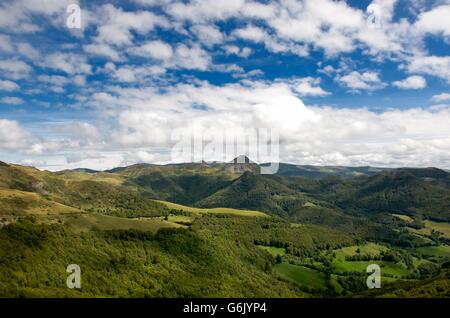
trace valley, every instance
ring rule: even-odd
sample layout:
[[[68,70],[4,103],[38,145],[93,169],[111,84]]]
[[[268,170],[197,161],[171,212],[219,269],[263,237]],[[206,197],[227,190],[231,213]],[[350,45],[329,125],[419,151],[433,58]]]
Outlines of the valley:
[[[449,297],[450,239],[450,173],[437,169],[320,168],[283,165],[278,175],[258,175],[258,164],[249,161],[236,168],[233,163],[198,163],[160,166],[143,164],[100,172],[83,170],[51,172],[15,165],[0,163],[0,296],[5,297],[431,297]],[[66,266],[72,263],[79,264],[83,271],[83,287],[72,291],[65,286]],[[383,288],[368,291],[366,283],[368,264],[380,264]]]

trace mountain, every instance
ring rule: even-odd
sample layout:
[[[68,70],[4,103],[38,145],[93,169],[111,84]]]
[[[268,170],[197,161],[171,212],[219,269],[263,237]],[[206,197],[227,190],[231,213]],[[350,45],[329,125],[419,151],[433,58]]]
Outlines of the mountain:
[[[336,192],[341,195],[335,198],[337,206],[349,210],[371,213],[387,212],[394,213],[403,213],[415,216],[415,215],[440,221],[450,221],[450,216],[448,212],[450,209],[450,174],[446,171],[434,168],[417,169],[405,168],[382,172],[371,177],[356,179],[346,187],[341,184]]]
[[[53,173],[32,168],[2,163],[0,167],[0,188],[14,189],[18,191],[39,193],[47,199],[72,207],[105,209],[112,211],[130,210],[133,206],[132,202],[146,202],[150,207],[152,198],[201,207],[224,207],[260,210],[268,213],[286,217],[297,215],[303,211],[314,209],[323,211],[330,210],[346,213],[350,215],[372,215],[380,213],[403,213],[441,221],[450,221],[450,174],[446,171],[434,168],[413,169],[415,168],[383,169],[364,167],[359,168],[296,166],[281,163],[279,173],[275,175],[259,175],[259,166],[246,157],[240,157],[229,163],[194,163],[162,165],[141,164],[100,172],[82,169],[70,170]],[[119,203],[125,201],[128,208]]]
[[[279,168],[276,175],[283,176],[290,176],[303,177],[314,178],[316,179],[331,176],[354,177],[357,176],[369,176],[374,175],[380,172],[388,169],[384,168],[366,167],[353,167],[331,166],[298,165],[285,163],[279,163]],[[265,163],[260,166],[266,167],[272,164],[270,163]]]
[[[450,173],[434,168],[404,168],[394,169],[297,166],[282,163],[276,175],[261,175],[257,164],[244,156],[229,162],[206,162],[163,165],[140,164],[103,171],[80,169],[52,172],[0,162],[0,297],[214,297],[358,297],[368,294],[377,296],[402,294],[417,297],[425,290],[434,295],[445,295],[449,280],[444,273],[450,258]],[[80,258],[89,275],[80,292],[66,289],[63,268],[73,261]],[[386,293],[366,293],[365,276],[366,264],[380,261],[386,278]]]

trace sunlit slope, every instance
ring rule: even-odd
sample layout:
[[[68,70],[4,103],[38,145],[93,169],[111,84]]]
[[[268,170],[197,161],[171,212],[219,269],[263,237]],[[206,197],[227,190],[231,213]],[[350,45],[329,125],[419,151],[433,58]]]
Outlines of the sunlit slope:
[[[225,214],[243,216],[261,217],[265,217],[268,215],[260,211],[246,210],[237,209],[229,208],[199,208],[186,206],[174,203],[163,201],[155,200],[158,202],[164,204],[167,208],[177,210],[183,211],[190,212],[194,214]]]

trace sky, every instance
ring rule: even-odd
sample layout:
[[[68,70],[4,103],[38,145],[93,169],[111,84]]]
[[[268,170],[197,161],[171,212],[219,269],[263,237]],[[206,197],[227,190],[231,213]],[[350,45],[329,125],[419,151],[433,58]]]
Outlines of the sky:
[[[343,1],[321,0],[189,0],[76,1],[72,0],[5,0],[0,2],[0,160],[50,170],[88,168],[101,170],[138,163],[163,163],[178,162],[172,151],[183,137],[201,134],[206,141],[213,134],[227,131],[276,130],[278,135],[279,161],[300,164],[393,167],[430,167],[450,168],[450,0],[353,0]]]

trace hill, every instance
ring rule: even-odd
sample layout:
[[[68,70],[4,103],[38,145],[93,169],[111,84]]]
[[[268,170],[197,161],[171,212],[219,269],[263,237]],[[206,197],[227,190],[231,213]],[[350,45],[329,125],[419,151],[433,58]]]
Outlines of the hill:
[[[332,297],[365,295],[365,269],[369,263],[381,264],[386,290],[373,295],[392,297],[407,295],[421,298],[427,291],[432,295],[448,295],[442,274],[449,261],[450,181],[449,172],[434,168],[415,169],[405,168],[394,169],[294,166],[282,164],[278,175],[261,175],[257,164],[243,156],[228,163],[207,162],[166,165],[140,164],[101,172],[84,169],[51,172],[0,162],[0,296],[67,297],[81,296],[110,297]],[[73,291],[66,289],[64,263],[82,262],[87,281],[82,291]]]

